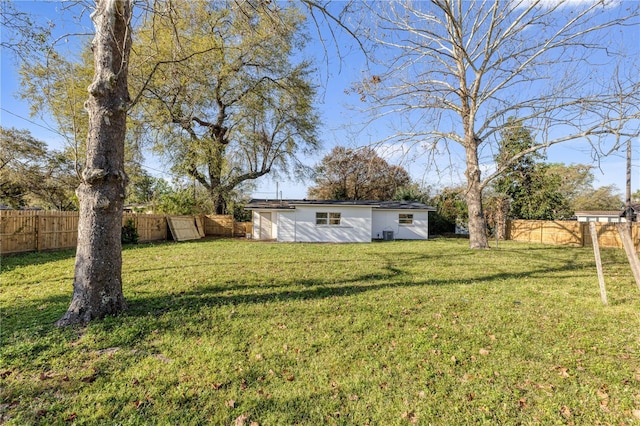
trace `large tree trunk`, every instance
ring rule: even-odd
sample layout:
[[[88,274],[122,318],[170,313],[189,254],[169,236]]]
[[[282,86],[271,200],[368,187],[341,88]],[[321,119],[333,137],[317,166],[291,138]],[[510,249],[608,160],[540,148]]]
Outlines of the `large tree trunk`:
[[[478,249],[489,248],[486,230],[486,223],[482,203],[482,195],[481,176],[476,145],[469,143],[466,149],[466,155],[467,169],[465,173],[467,178],[467,189],[466,198],[468,210],[469,230],[469,244],[471,249]]]
[[[80,215],[72,301],[67,312],[56,324],[60,326],[87,322],[93,319],[120,312],[126,308],[122,289],[121,272],[122,265],[121,244],[122,211],[126,181],[124,169],[124,144],[126,129],[126,113],[129,101],[127,82],[128,64],[131,41],[130,21],[131,13],[131,0],[96,0],[96,9],[92,16],[96,31],[92,45],[95,63],[94,79],[89,88],[89,98],[86,104],[90,120],[87,141],[86,166],[82,173],[82,181],[77,191],[80,203]]]
[[[215,214],[222,215],[227,213],[227,208],[226,201],[222,192],[220,192],[219,188],[213,188],[211,194],[211,198],[213,202]]]

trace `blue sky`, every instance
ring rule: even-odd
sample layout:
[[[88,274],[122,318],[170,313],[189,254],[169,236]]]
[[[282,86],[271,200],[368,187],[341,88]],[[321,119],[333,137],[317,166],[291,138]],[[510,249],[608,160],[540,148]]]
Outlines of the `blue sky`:
[[[342,60],[337,58],[336,46],[330,41],[326,42],[327,57],[315,29],[311,27],[310,34],[315,39],[305,54],[315,59],[318,70],[317,79],[320,86],[317,108],[321,116],[323,123],[320,133],[324,151],[303,160],[306,164],[313,165],[336,145],[356,146],[374,144],[390,133],[390,122],[377,121],[373,124],[367,124],[368,116],[358,111],[363,107],[357,95],[344,93],[352,83],[360,79],[365,65],[364,57],[352,44],[349,38],[341,34],[338,40]],[[1,54],[0,123],[3,127],[11,127],[30,130],[33,136],[48,143],[53,148],[60,148],[64,140],[55,133],[54,121],[47,117],[31,117],[28,104],[17,97],[19,81],[15,61],[11,53],[3,50]],[[553,146],[547,152],[548,161],[570,164],[581,163],[594,165],[595,186],[615,184],[623,194],[625,182],[625,152],[621,151],[594,163],[589,147],[579,141]],[[60,36],[70,33],[86,33],[92,30],[87,11],[82,16],[77,8],[73,11],[62,11],[64,4],[59,2],[33,2],[19,1],[14,3],[19,10],[28,11],[43,21],[50,20],[55,23],[54,36]],[[426,169],[426,160],[420,156],[410,159],[401,155],[402,146],[382,147],[379,152],[391,162],[397,162],[403,160],[402,164],[416,180],[432,186],[440,187],[464,182],[463,166],[451,168],[448,160],[442,162],[439,173]],[[265,177],[259,179],[254,198],[270,198],[276,196],[276,187],[284,198],[304,198],[310,182],[301,183]],[[634,151],[632,191],[640,188],[640,141],[635,140]],[[169,180],[168,167],[149,155],[146,164],[150,173]],[[60,45],[72,51],[77,47],[79,36],[61,40]],[[631,40],[639,40],[638,27],[629,29]],[[452,155],[456,158],[462,153],[454,151]],[[77,19],[79,15],[82,19],[80,26]]]

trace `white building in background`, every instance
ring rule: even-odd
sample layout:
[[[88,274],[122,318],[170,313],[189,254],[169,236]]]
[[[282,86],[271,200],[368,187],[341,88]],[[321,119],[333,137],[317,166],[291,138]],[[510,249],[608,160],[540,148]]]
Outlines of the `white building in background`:
[[[626,222],[625,210],[619,211],[576,211],[575,214],[578,222],[602,222],[615,223]],[[632,204],[631,207],[633,220],[636,221],[637,219],[638,212],[640,212],[640,204]]]
[[[281,242],[369,242],[373,240],[391,240],[395,239],[412,240],[428,240],[428,213],[437,209],[422,203],[402,201],[347,201],[325,200],[275,200],[253,199],[245,206],[245,210],[252,210],[253,231],[251,237],[260,240],[275,240]]]

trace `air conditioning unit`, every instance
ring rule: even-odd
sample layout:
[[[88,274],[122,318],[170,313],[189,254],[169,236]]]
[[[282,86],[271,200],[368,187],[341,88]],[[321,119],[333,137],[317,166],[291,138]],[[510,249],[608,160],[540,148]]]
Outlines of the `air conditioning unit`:
[[[383,231],[383,240],[386,241],[393,241],[394,239],[394,232],[392,231]]]

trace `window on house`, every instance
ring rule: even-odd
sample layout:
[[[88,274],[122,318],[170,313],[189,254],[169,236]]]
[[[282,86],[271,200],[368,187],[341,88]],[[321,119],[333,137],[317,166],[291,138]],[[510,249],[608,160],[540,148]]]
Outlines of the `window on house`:
[[[341,213],[337,213],[317,212],[316,215],[316,225],[334,225],[336,226],[341,224]]]
[[[399,224],[404,225],[413,225],[413,214],[399,214]]]

